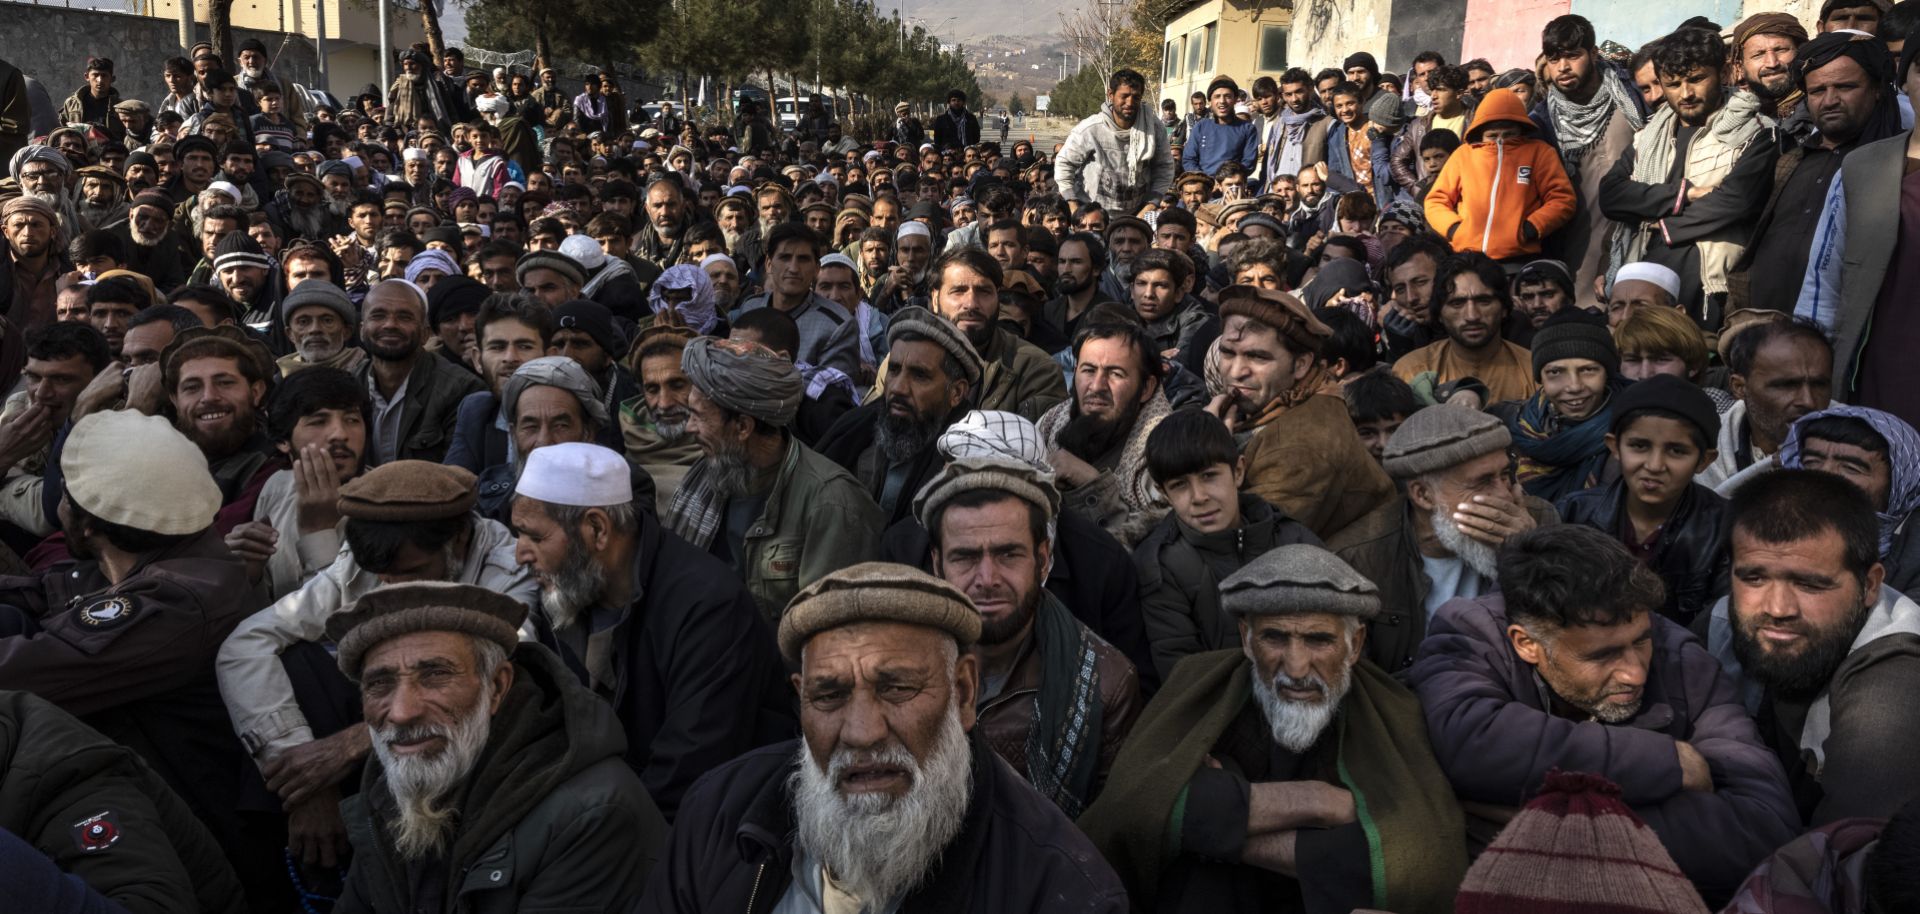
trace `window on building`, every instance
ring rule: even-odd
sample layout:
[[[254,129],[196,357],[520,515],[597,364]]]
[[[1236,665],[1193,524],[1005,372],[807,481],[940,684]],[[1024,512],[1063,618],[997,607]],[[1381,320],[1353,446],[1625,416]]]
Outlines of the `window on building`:
[[[1197,74],[1201,72],[1205,61],[1203,54],[1203,37],[1200,29],[1186,35],[1186,72]]]
[[[1260,31],[1257,70],[1279,73],[1287,69],[1287,51],[1289,31],[1286,27],[1275,25],[1264,25]]]
[[[1181,76],[1181,52],[1179,39],[1167,41],[1164,57],[1164,67],[1165,71],[1163,81],[1170,82]]]
[[[1204,49],[1203,53],[1204,69],[1210,73],[1217,69],[1217,52],[1215,38],[1217,23],[1210,23],[1204,27],[1203,32]]]

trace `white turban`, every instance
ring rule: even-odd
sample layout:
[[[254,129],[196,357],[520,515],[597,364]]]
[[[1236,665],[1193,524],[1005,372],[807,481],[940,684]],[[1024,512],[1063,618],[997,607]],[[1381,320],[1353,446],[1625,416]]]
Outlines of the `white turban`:
[[[1615,278],[1615,283],[1632,280],[1647,282],[1664,289],[1672,299],[1678,300],[1681,295],[1681,281],[1677,273],[1668,267],[1655,263],[1643,261],[1626,264],[1618,269]]]

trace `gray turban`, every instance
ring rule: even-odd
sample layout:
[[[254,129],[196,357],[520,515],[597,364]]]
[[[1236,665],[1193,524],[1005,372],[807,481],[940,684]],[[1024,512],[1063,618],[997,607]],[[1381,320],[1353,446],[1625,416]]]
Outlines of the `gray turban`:
[[[759,343],[699,336],[687,344],[682,356],[682,370],[700,392],[733,412],[747,415],[783,429],[792,423],[804,393],[804,382],[793,364]]]
[[[9,164],[9,175],[17,179],[26,163],[33,161],[44,161],[54,164],[64,175],[71,173],[73,165],[66,155],[52,146],[40,144],[29,144],[14,154]]]
[[[531,360],[523,364],[509,377],[502,390],[503,409],[508,417],[516,417],[519,398],[531,386],[550,386],[572,393],[580,402],[583,414],[601,430],[610,429],[612,420],[605,404],[601,402],[602,392],[598,384],[576,360],[562,356],[548,356]]]

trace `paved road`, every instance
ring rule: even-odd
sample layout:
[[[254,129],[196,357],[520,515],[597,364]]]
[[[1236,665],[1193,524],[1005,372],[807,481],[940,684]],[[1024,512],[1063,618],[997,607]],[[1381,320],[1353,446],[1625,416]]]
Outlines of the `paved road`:
[[[1037,153],[1051,155],[1056,145],[1064,141],[1074,122],[1064,118],[1029,117],[1018,121],[1009,129],[1002,153],[1010,153],[1013,144],[1022,140],[1032,140]],[[993,140],[998,138],[998,127],[986,128],[983,124],[983,139]]]

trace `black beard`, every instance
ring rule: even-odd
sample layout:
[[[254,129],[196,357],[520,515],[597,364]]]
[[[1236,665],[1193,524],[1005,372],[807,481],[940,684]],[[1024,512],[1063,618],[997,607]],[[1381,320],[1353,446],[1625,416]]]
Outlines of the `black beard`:
[[[1136,401],[1126,406],[1121,413],[1109,419],[1080,413],[1076,404],[1074,412],[1057,437],[1057,445],[1088,463],[1095,463],[1126,441],[1132,430],[1142,405]]]
[[[915,459],[931,447],[946,427],[940,416],[920,414],[907,404],[910,415],[898,416],[889,408],[884,408],[879,415],[874,432],[874,444],[889,465],[905,464]]]
[[[226,431],[211,435],[201,432],[191,418],[183,416],[176,420],[176,427],[200,448],[210,461],[216,461],[237,453],[253,435],[258,426],[259,415],[252,410],[236,408],[233,421]]]
[[[1076,282],[1069,279],[1066,274],[1062,273],[1057,277],[1055,291],[1062,297],[1072,296],[1083,292],[1094,285],[1097,280],[1097,274],[1088,274],[1084,281]]]
[[[1827,687],[1833,675],[1851,651],[1852,645],[1874,604],[1864,602],[1847,621],[1826,628],[1806,631],[1808,646],[1796,656],[1779,656],[1765,652],[1748,623],[1735,619],[1732,644],[1736,656],[1744,669],[1778,696],[1790,701],[1806,701],[1812,699]]]
[[[1007,643],[1021,635],[1034,620],[1042,595],[1042,585],[1036,582],[1026,599],[1021,602],[1015,611],[1004,618],[984,625],[979,640],[982,645],[995,646]]]
[[[370,356],[382,361],[393,362],[405,361],[412,358],[417,352],[419,348],[419,342],[409,336],[407,341],[396,347],[385,347],[369,339],[363,339],[362,344]]]

